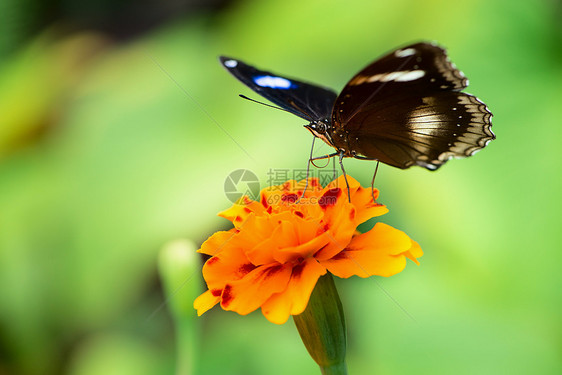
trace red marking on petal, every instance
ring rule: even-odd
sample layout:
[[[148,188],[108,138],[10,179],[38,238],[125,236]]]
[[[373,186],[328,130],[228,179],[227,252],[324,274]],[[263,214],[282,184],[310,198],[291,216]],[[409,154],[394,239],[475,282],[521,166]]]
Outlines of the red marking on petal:
[[[341,189],[339,188],[334,188],[325,192],[320,198],[318,202],[319,206],[323,209],[327,209],[328,207],[336,204],[337,200],[341,194]]]
[[[264,275],[264,280],[270,277],[272,277],[274,276],[282,270],[283,266],[281,265],[277,265],[269,268]]]
[[[233,298],[232,293],[231,295],[232,288],[231,286],[227,284],[224,288],[222,292],[221,301],[221,305],[225,307],[227,307],[231,302]]]
[[[272,206],[270,206],[267,208],[267,212],[271,214],[272,212]]]
[[[265,207],[263,208],[268,208],[269,206],[269,205],[267,201],[267,199],[265,195],[262,195],[261,198],[261,204]]]
[[[296,278],[300,278],[302,273],[304,269],[304,263],[300,263],[293,267],[292,272],[292,276],[290,277]]]
[[[214,297],[219,297],[222,293],[222,289],[213,289],[212,288],[211,293]]]
[[[250,272],[256,268],[257,267],[250,263],[246,263],[248,264],[243,264],[243,265],[239,267],[238,271],[244,275]]]
[[[348,257],[345,251],[346,251],[346,249],[342,250],[342,251],[331,258],[333,260],[338,260],[347,259]]]
[[[366,205],[366,208],[371,208],[376,207],[383,206],[383,204],[376,202],[371,202]]]
[[[252,212],[249,208],[245,207],[244,206],[244,211],[247,213],[251,213]]]
[[[298,211],[294,211],[294,214],[302,218],[304,218],[304,214],[302,212]]]
[[[356,215],[356,211],[354,207],[350,212],[350,220],[352,221],[354,220]]]
[[[207,265],[211,265],[219,261],[220,259],[217,257],[215,256],[211,258],[207,261]]]
[[[318,180],[316,178],[312,178],[310,181],[311,188],[312,187],[314,187],[318,186]]]
[[[316,234],[317,236],[329,230],[330,229],[329,224],[325,224],[321,227],[319,227]]]
[[[243,199],[243,203],[246,205],[250,204],[252,202],[251,199],[250,199],[246,196],[244,196]]]
[[[316,255],[318,254],[328,246],[328,244],[327,244],[323,246],[319,249],[319,250],[314,253],[314,257],[318,256]]]
[[[292,194],[286,194],[282,195],[281,200],[284,202],[295,203],[298,199],[298,195],[294,193],[290,193]]]

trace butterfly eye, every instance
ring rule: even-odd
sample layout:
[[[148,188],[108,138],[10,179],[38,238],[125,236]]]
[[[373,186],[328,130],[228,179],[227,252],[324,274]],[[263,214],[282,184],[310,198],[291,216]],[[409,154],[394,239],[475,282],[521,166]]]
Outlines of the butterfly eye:
[[[318,122],[314,122],[312,126],[317,133],[322,134],[326,133],[327,129],[326,124],[320,121],[316,121]]]

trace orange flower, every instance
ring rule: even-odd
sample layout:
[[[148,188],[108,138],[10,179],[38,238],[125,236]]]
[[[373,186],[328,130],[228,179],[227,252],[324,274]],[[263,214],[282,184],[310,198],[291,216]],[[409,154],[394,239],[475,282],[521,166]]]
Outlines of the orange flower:
[[[373,202],[370,188],[362,188],[356,180],[348,176],[350,187],[350,200],[342,176],[322,189],[316,177],[311,179],[303,197],[299,200],[306,181],[289,181],[284,184],[261,190],[260,203],[243,196],[241,202],[218,214],[234,223],[234,229],[217,232],[204,242],[199,252],[213,256],[203,266],[203,275],[209,289],[195,300],[194,306],[200,316],[219,302],[224,310],[231,310],[245,315],[261,307],[263,315],[273,323],[280,324],[286,322],[290,315],[297,315],[303,312],[319,277],[328,271],[339,277],[346,278],[351,276],[368,277],[373,275],[390,276],[404,270],[407,257],[419,264],[416,258],[423,255],[421,248],[403,232],[379,222],[368,232],[361,234],[356,231],[358,225],[373,217],[382,215],[389,211],[385,206]]]

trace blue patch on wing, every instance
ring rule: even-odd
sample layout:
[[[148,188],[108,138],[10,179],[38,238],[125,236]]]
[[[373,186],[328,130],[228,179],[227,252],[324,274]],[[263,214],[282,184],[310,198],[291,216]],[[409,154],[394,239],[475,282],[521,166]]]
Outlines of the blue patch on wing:
[[[263,87],[268,87],[276,89],[288,89],[296,87],[291,81],[285,78],[273,76],[265,75],[263,76],[259,76],[253,77],[253,80],[256,85]]]

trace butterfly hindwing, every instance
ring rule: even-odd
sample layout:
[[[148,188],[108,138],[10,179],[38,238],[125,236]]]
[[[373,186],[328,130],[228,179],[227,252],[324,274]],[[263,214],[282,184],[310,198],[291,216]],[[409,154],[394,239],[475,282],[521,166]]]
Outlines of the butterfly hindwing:
[[[491,114],[485,105],[474,96],[460,92],[436,92],[423,97],[408,96],[399,101],[383,100],[375,105],[366,106],[354,118],[354,130],[349,130],[347,147],[363,156],[376,159],[389,165],[404,169],[417,164],[433,171],[452,157],[460,158],[470,156],[484,147],[495,137],[491,130]]]
[[[335,92],[329,89],[266,71],[260,70],[239,60],[222,56],[219,58],[222,65],[233,75],[247,86],[273,103],[302,118],[308,121],[330,119],[334,102],[337,96]]]

